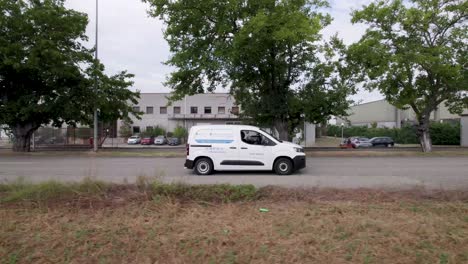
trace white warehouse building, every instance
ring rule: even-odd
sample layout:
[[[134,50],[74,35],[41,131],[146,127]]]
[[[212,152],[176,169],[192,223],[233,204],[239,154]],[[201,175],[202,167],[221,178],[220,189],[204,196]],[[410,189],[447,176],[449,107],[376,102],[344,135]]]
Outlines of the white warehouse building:
[[[182,100],[176,101],[169,105],[168,102],[169,93],[142,93],[137,105],[134,106],[135,110],[143,112],[140,120],[133,118],[132,130],[134,134],[142,132],[151,127],[159,126],[169,132],[173,131],[178,125],[187,129],[195,125],[210,124],[240,124],[241,122],[238,116],[240,110],[232,96],[226,93],[219,93],[199,94],[191,96],[187,96]],[[118,130],[124,124],[121,120],[118,123]]]
[[[239,124],[243,123],[238,114],[242,111],[241,106],[237,105],[233,96],[227,93],[210,93],[187,96],[182,100],[173,102],[169,104],[169,93],[141,93],[137,105],[134,105],[135,110],[142,112],[141,119],[132,118],[131,130],[133,134],[137,134],[154,127],[158,126],[164,129],[168,132],[173,132],[176,127],[181,126],[188,130],[195,125],[220,124]],[[306,123],[303,143],[306,147],[315,145],[315,125]],[[117,121],[117,130],[119,131],[124,124],[122,120]]]

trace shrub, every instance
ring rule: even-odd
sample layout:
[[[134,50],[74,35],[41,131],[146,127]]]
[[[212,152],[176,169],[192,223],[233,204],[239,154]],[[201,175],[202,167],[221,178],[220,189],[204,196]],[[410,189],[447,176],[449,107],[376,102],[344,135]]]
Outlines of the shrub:
[[[149,137],[151,136],[156,137],[161,135],[165,135],[166,133],[165,129],[158,126],[154,126],[156,127],[149,127],[143,132],[140,134],[144,137]]]
[[[459,145],[460,143],[460,124],[458,123],[454,124],[446,123],[439,123],[435,122],[431,124],[430,131],[431,137],[433,144],[438,145]]]
[[[179,138],[186,138],[187,134],[187,130],[183,127],[179,126],[177,126],[174,131],[173,134],[174,137]]]
[[[369,138],[387,136],[393,138],[397,144],[419,144],[416,127],[412,125],[406,125],[401,128],[382,128],[359,126],[345,127],[343,130],[344,137],[360,136]],[[431,138],[434,145],[460,145],[460,124],[443,123],[433,122],[430,127]],[[327,133],[328,136],[332,136],[341,137],[341,126],[329,125]]]
[[[119,133],[120,137],[127,138],[132,136],[132,131],[130,123],[124,121],[122,125],[119,130]]]

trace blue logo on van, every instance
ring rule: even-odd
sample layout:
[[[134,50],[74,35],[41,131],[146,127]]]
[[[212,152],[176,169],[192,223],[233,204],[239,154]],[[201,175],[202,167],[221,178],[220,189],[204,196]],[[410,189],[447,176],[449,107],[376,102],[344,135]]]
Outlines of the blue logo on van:
[[[217,144],[215,143],[220,144],[228,144],[233,142],[235,140],[231,140],[215,139],[196,139],[198,140],[194,140],[198,143],[206,143]]]

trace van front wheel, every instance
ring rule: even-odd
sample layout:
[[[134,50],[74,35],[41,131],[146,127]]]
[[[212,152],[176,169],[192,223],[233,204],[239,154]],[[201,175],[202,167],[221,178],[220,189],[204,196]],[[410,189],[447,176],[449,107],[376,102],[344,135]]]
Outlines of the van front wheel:
[[[288,159],[284,158],[280,158],[275,162],[274,169],[277,175],[290,175],[293,171],[293,166],[292,162]]]
[[[207,158],[201,158],[196,161],[194,168],[195,173],[199,175],[208,175],[212,174],[213,170],[213,164],[211,160]]]

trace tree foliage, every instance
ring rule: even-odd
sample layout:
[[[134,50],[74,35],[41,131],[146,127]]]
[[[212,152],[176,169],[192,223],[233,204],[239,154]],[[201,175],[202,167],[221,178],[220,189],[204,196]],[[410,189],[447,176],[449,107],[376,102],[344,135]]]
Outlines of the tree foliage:
[[[364,23],[370,26],[360,41],[350,47],[349,60],[363,73],[362,79],[368,89],[377,89],[384,94],[390,103],[402,109],[410,106],[416,114],[418,122],[418,134],[423,151],[431,151],[431,143],[429,131],[430,114],[443,102],[452,113],[459,113],[468,106],[467,83],[468,71],[468,28],[467,24],[468,12],[468,2],[461,0],[413,0],[407,1],[393,0],[391,1],[377,1],[353,13],[352,23]]]
[[[63,123],[72,124],[90,124],[94,108],[100,108],[100,120],[107,121],[126,117],[133,112],[127,101],[136,102],[138,95],[126,89],[132,84],[130,79],[134,76],[123,71],[113,76],[107,76],[104,72],[104,66],[93,59],[93,50],[87,48],[81,44],[87,41],[85,31],[88,20],[85,14],[65,8],[63,0],[0,0],[0,124],[6,124],[15,136],[15,151],[29,151],[30,136],[39,126],[51,124],[60,127]],[[93,83],[96,77],[99,83],[97,91]]]
[[[274,125],[279,132],[282,139],[287,139],[289,127],[301,119],[301,111],[310,111],[305,116],[314,121],[325,117],[315,118],[315,111],[320,111],[321,106],[311,107],[311,96],[326,96],[330,95],[322,84],[312,83],[306,86],[304,82],[309,72],[317,66],[332,76],[328,70],[331,65],[322,65],[317,55],[320,50],[321,30],[332,21],[330,16],[320,11],[329,4],[325,1],[315,0],[311,1],[303,0],[232,0],[224,1],[208,0],[204,1],[186,0],[177,1],[163,0],[144,0],[151,4],[151,14],[162,19],[166,24],[165,37],[173,54],[166,63],[177,68],[169,77],[167,83],[174,91],[173,99],[179,99],[186,95],[213,91],[219,87],[228,87],[242,108],[243,113],[263,125]],[[328,107],[327,111],[322,111],[326,117],[332,107]]]

